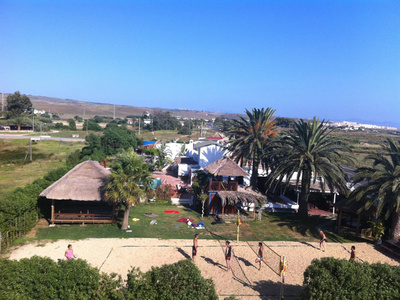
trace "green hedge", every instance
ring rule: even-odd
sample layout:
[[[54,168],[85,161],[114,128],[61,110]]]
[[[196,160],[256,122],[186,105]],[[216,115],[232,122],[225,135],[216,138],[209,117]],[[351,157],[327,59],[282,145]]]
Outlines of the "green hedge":
[[[16,188],[5,196],[4,199],[0,200],[0,232],[4,233],[10,230],[26,232],[32,228],[36,224],[37,216],[37,201],[41,192],[50,185],[68,172],[69,168],[63,167],[58,169],[51,171],[44,176],[44,178],[35,180],[32,184],[29,184],[22,188]]]
[[[169,299],[173,300],[178,299],[218,299],[212,279],[204,279],[198,267],[189,260],[183,260],[176,263],[159,267],[154,267],[146,273],[142,273],[137,269],[132,269],[128,275],[126,299]]]
[[[144,274],[137,269],[133,269],[129,272],[127,286],[123,286],[121,278],[115,274],[107,275],[88,265],[86,261],[80,259],[65,261],[55,262],[49,258],[35,256],[31,258],[14,261],[0,258],[0,272],[2,276],[0,282],[0,299],[131,299],[218,299],[212,279],[204,279],[196,265],[189,260],[180,261],[170,265],[164,265],[158,268],[153,268]]]
[[[120,278],[115,278],[115,275],[110,276],[105,274],[100,275],[98,270],[88,265],[86,261],[80,259],[67,261],[60,261],[58,264],[49,258],[35,256],[29,259],[23,259],[19,261],[14,261],[6,259],[0,259],[0,274],[2,274],[0,282],[0,299],[123,299],[122,295],[119,291],[122,281]]]
[[[304,283],[305,289],[301,295],[301,299],[395,299],[400,299],[400,267],[377,263],[375,264],[352,262],[330,258],[323,258],[319,260],[315,259],[304,273]]]

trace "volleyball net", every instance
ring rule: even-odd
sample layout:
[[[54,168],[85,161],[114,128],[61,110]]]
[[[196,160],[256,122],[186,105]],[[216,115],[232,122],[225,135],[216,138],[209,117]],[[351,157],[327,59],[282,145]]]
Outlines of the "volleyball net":
[[[249,225],[242,221],[239,221],[241,225],[240,226],[240,238],[245,241],[254,253],[256,258],[259,253],[259,243],[261,242],[263,245],[263,257],[262,262],[268,267],[275,273],[280,277],[283,265],[283,257],[280,255],[270,247],[263,242],[255,232],[251,229]]]

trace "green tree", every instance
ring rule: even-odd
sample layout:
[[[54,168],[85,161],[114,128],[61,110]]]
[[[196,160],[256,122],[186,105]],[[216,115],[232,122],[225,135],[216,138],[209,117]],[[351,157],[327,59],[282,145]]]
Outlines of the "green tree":
[[[100,139],[101,143],[101,147],[106,156],[110,156],[115,154],[119,151],[123,149],[133,148],[135,149],[139,143],[139,139],[138,139],[133,131],[123,126],[119,127],[118,125],[114,124],[107,124],[106,128],[103,134]]]
[[[124,230],[128,229],[129,213],[130,207],[134,204],[140,204],[140,198],[145,196],[145,193],[150,187],[153,182],[147,163],[144,162],[143,158],[136,155],[133,148],[116,155],[112,162],[112,172],[108,179],[104,193],[106,199],[109,203],[124,205],[125,209],[123,221],[121,229]]]
[[[240,117],[240,119],[232,121],[232,126],[229,132],[230,138],[229,150],[232,151],[235,161],[243,166],[247,163],[251,166],[252,170],[250,184],[253,189],[258,189],[258,171],[259,165],[264,157],[264,150],[268,142],[277,135],[277,132],[275,124],[271,119],[275,111],[270,108],[264,109],[265,108],[259,109],[253,108],[251,112],[246,109],[247,119]]]
[[[311,186],[311,182],[316,183],[317,179],[321,178],[321,188],[325,183],[332,192],[335,188],[344,194],[348,191],[345,179],[345,173],[342,166],[353,163],[349,148],[330,139],[328,128],[325,121],[320,122],[314,117],[313,121],[306,123],[303,119],[295,123],[293,130],[282,136],[276,146],[274,154],[274,165],[267,181],[268,187],[272,186],[275,180],[280,184],[285,176],[287,179],[285,184],[289,185],[289,179],[296,175],[296,185],[301,181],[301,189],[299,201],[299,213],[301,217],[308,217],[308,200]]]
[[[372,167],[364,167],[357,169],[355,177],[355,184],[360,183],[351,194],[351,199],[364,203],[363,209],[367,210],[373,205],[377,203],[377,217],[383,215],[385,219],[392,218],[392,224],[390,233],[392,238],[396,239],[400,239],[400,142],[396,141],[391,138],[387,138],[387,144],[382,146],[382,152],[367,156],[366,159],[372,161]]]
[[[8,95],[6,99],[7,103],[7,119],[13,120],[17,126],[19,131],[21,129],[21,125],[27,123],[31,124],[30,116],[32,115],[33,111],[31,100],[26,95],[21,95],[19,91],[18,91],[13,94]]]
[[[75,131],[77,130],[76,125],[76,124],[75,120],[71,118],[72,119],[68,119],[69,127],[70,129]]]

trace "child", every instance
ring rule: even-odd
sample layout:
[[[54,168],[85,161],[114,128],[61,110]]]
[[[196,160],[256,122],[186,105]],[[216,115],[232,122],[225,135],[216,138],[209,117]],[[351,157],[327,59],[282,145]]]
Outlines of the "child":
[[[67,261],[73,258],[75,258],[78,256],[74,255],[72,247],[71,243],[70,245],[69,243],[68,248],[65,252],[65,256]]]
[[[320,230],[320,251],[321,249],[324,253],[325,251],[325,249],[326,237],[322,230]]]
[[[199,234],[195,234],[194,241],[193,239],[192,254],[192,261],[195,262],[195,258],[197,253],[198,243],[198,238]]]
[[[355,247],[354,244],[351,248],[351,255],[349,261],[356,261],[356,254]]]
[[[263,246],[262,242],[259,242],[259,247],[258,256],[255,261],[255,263],[259,263],[259,270],[261,270],[262,261],[263,257]]]

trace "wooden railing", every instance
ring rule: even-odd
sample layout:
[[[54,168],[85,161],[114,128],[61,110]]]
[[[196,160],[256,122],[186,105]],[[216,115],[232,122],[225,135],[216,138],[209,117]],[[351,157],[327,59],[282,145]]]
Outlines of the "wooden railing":
[[[55,213],[54,216],[54,222],[57,223],[112,223],[113,219],[112,214],[99,214],[79,213]]]
[[[231,182],[214,181],[210,181],[209,184],[209,191],[237,191],[238,187],[238,182],[231,181]]]

